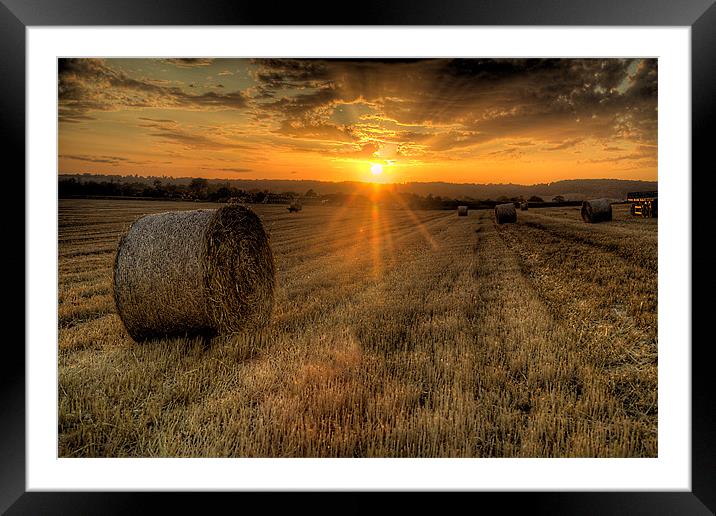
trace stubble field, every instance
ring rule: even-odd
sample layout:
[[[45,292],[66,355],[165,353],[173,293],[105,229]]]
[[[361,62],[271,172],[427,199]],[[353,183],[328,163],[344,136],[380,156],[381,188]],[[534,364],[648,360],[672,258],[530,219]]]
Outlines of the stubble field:
[[[657,220],[631,218],[627,206],[615,206],[614,222],[591,225],[581,222],[578,208],[549,208],[518,211],[518,224],[494,225],[491,211],[473,211],[461,218],[453,212],[307,206],[298,214],[288,213],[285,206],[252,205],[270,234],[277,270],[277,301],[270,326],[261,332],[212,340],[171,339],[137,344],[128,337],[113,306],[112,268],[118,237],[137,215],[180,209],[217,208],[216,204],[98,200],[59,200],[58,367],[58,444],[60,457],[656,457],[657,452]]]

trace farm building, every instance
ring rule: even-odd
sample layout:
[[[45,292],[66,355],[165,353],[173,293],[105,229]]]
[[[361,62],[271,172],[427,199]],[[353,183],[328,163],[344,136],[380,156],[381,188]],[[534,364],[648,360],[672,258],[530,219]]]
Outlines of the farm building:
[[[631,207],[630,209],[631,215],[648,218],[649,217],[657,217],[658,213],[658,191],[649,191],[647,192],[631,192],[627,194],[627,201],[631,203]]]

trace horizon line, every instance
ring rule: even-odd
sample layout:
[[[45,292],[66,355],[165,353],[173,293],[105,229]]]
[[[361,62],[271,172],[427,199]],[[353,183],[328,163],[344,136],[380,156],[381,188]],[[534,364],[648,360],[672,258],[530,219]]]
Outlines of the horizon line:
[[[318,183],[335,184],[357,184],[374,186],[379,185],[384,186],[399,185],[422,184],[445,184],[461,186],[467,185],[484,186],[496,185],[497,186],[522,186],[526,187],[544,185],[549,185],[561,182],[574,181],[621,181],[651,183],[658,183],[658,178],[653,180],[612,178],[574,178],[562,179],[550,182],[526,184],[518,183],[475,183],[440,181],[415,181],[384,183],[377,182],[349,180],[343,181],[333,181],[314,179],[268,178],[209,178],[197,176],[168,176],[129,174],[125,175],[84,172],[58,172],[58,176],[97,176],[127,178],[135,177],[148,178],[164,178],[172,180],[189,179],[205,179],[208,181],[249,181],[253,182],[266,181],[314,182]]]

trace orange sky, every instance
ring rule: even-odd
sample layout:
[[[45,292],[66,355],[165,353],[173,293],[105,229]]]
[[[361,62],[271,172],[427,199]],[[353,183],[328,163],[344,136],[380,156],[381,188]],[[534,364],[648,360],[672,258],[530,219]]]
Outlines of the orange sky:
[[[655,59],[484,59],[366,60],[324,59],[61,59],[59,63],[59,172],[248,179],[309,179],[336,181],[506,183],[530,184],[577,178],[657,179],[657,63]]]

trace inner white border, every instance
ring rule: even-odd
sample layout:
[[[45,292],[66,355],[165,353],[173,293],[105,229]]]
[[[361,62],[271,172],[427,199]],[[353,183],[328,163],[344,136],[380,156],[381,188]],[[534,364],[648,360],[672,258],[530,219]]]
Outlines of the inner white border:
[[[691,256],[691,163],[690,28],[553,28],[439,27],[337,28],[333,27],[251,28],[222,27],[110,28],[27,27],[27,152],[26,199],[27,243],[26,307],[27,427],[27,491],[40,490],[568,490],[691,490],[690,466]],[[56,59],[63,56],[150,57],[381,57],[659,57],[659,181],[660,199],[659,244],[659,459],[57,459],[57,292],[57,90]]]

